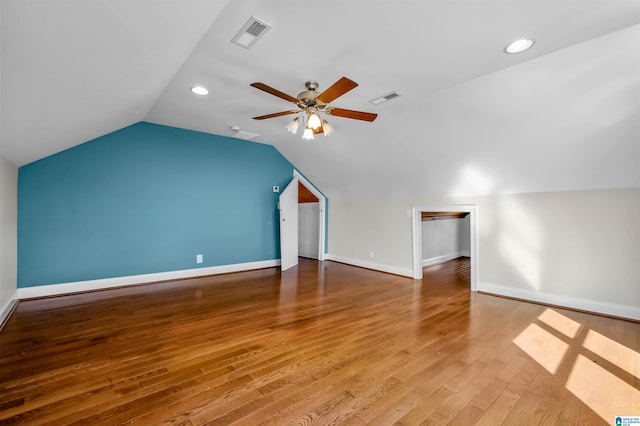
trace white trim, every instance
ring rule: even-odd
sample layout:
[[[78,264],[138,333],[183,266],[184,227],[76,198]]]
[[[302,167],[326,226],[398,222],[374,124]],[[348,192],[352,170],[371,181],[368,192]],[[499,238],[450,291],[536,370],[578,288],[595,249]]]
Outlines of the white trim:
[[[490,283],[480,282],[477,290],[487,293],[551,305],[607,315],[631,319],[640,321],[640,308],[633,306],[603,302],[586,299],[582,299],[535,291],[504,286]]]
[[[477,291],[478,279],[478,260],[477,229],[476,223],[477,219],[477,207],[474,205],[437,205],[433,206],[413,206],[411,211],[412,215],[412,238],[413,266],[412,277],[415,279],[422,279],[422,228],[421,223],[422,221],[421,212],[464,212],[469,213],[470,219],[470,251],[469,255],[470,259],[470,287],[471,291]]]
[[[10,314],[13,310],[18,301],[18,297],[17,295],[18,291],[16,290],[13,294],[11,298],[0,308],[0,325],[2,325],[9,316]]]
[[[294,167],[293,173],[293,177],[298,179],[298,181],[314,195],[319,201],[318,205],[319,209],[319,230],[318,228],[319,235],[318,242],[319,240],[318,251],[318,260],[323,261],[326,257],[325,250],[326,244],[325,237],[326,215],[326,197],[320,192],[298,171]]]
[[[456,254],[458,253],[454,254],[444,255],[422,260],[422,268],[427,267],[433,266],[444,263],[464,256],[461,254]]]
[[[18,299],[23,299],[89,291],[140,284],[171,280],[190,278],[201,276],[220,274],[266,268],[280,266],[280,259],[217,266],[175,271],[118,277],[85,281],[18,288],[16,293]]]
[[[410,269],[402,268],[355,259],[340,256],[331,254],[327,254],[326,260],[330,260],[350,265],[364,268],[403,276],[413,278],[413,271]]]

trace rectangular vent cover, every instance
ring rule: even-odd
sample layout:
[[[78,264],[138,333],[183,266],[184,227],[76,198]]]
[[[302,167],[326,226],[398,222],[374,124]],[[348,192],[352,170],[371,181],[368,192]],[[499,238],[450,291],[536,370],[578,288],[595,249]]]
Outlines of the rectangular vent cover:
[[[260,135],[243,131],[236,131],[233,135],[234,138],[242,139],[246,140],[250,140]]]
[[[247,49],[251,48],[256,42],[259,39],[271,28],[271,25],[260,19],[252,16],[244,25],[233,38],[231,41],[236,44]]]
[[[255,37],[259,37],[262,32],[267,28],[267,26],[259,22],[254,20],[246,31],[249,34]]]
[[[369,101],[371,103],[375,105],[378,105],[398,97],[400,96],[400,94],[394,91],[382,96]]]

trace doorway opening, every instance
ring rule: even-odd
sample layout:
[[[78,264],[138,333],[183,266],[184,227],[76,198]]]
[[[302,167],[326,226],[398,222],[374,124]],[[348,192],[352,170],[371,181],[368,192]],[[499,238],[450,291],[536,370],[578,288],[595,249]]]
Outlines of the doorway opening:
[[[423,278],[422,287],[423,291],[431,292],[437,290],[439,292],[451,292],[455,293],[461,291],[470,290],[470,257],[466,257],[462,256],[445,262],[423,268]]]
[[[470,279],[470,289],[477,292],[477,277],[478,275],[477,268],[476,207],[475,205],[442,205],[440,206],[414,206],[412,209],[412,226],[413,248],[413,279],[423,279],[423,229],[422,225],[423,217],[429,218],[446,217],[468,217],[469,223],[469,247]]]
[[[326,235],[325,231],[326,217],[326,198],[307,179],[294,169],[292,180],[280,195],[278,205],[280,212],[280,236],[281,268],[282,272],[297,265],[299,256],[306,257],[323,261],[325,257]],[[302,221],[299,220],[302,215]]]
[[[295,169],[293,175],[298,181],[298,252],[299,256],[324,261],[325,255],[326,198],[302,175]]]

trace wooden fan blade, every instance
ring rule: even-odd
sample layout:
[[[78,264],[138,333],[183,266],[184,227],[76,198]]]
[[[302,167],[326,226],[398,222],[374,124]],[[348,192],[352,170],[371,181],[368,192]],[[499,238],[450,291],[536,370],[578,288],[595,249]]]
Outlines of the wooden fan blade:
[[[300,110],[292,110],[288,111],[284,111],[265,115],[254,117],[253,118],[253,119],[260,120],[277,117],[286,115],[295,114],[300,112]]]
[[[345,77],[344,76],[327,89],[319,95],[316,99],[322,103],[327,104],[341,96],[359,85],[357,83]]]
[[[255,82],[249,85],[273,95],[281,98],[287,101],[292,102],[297,105],[298,101],[299,100],[285,93],[271,87],[263,83]]]
[[[377,118],[377,114],[359,111],[345,109],[339,108],[332,108],[325,110],[329,115],[347,118],[360,120],[372,122]]]

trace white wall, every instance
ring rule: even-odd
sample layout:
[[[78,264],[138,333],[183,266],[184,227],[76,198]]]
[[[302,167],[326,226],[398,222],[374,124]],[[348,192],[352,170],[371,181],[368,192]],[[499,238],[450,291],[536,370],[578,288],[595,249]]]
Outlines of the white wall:
[[[17,167],[0,155],[0,233],[1,237],[0,246],[0,324],[7,313],[6,311],[16,291],[17,251]]]
[[[479,284],[486,284],[485,289],[512,291],[516,294],[537,294],[559,296],[559,305],[566,299],[584,300],[635,308],[640,310],[640,187],[631,189],[555,192],[485,196],[481,197],[393,199],[359,201],[333,200],[329,220],[329,258],[349,259],[381,266],[381,270],[409,271],[412,267],[412,243],[411,220],[405,212],[412,206],[421,206],[451,204],[477,204]],[[375,257],[372,262],[366,253],[374,249]]]
[[[464,218],[458,220],[458,252],[460,256],[464,256],[469,257],[471,253],[470,244],[470,216],[468,215]]]
[[[298,242],[299,256],[318,259],[319,235],[318,230],[319,228],[319,203],[298,203]]]
[[[640,188],[633,189],[563,192],[507,195],[477,198],[479,209],[480,281],[485,283],[596,301],[640,307],[640,197]]]
[[[459,219],[454,219],[450,218],[446,219],[429,220],[421,222],[422,232],[422,248],[423,266],[429,266],[444,262],[462,256],[470,256],[469,216]]]
[[[3,83],[2,74],[2,55],[0,55],[0,239],[0,324],[4,321],[16,292],[17,272],[17,167],[4,158],[2,154],[3,135],[2,128],[2,87]],[[1,6],[0,7],[0,22],[2,21]],[[1,34],[0,35],[0,45],[2,45]]]
[[[409,276],[413,276],[412,263],[412,245],[410,209],[413,203],[408,200],[368,200],[364,201],[331,199],[331,207],[329,211],[328,259],[336,260],[361,266]]]

